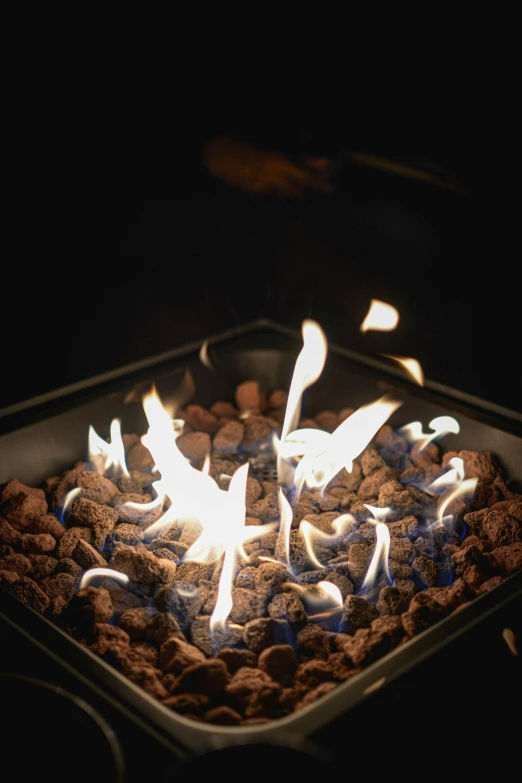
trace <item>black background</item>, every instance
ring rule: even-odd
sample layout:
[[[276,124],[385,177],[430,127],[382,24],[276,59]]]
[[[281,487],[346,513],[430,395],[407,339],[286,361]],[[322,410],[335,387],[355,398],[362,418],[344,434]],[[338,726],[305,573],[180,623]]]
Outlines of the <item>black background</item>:
[[[0,393],[2,407],[263,316],[299,328],[304,318],[316,318],[331,341],[366,353],[386,353],[417,358],[428,378],[516,411],[521,411],[519,288],[509,177],[500,158],[502,138],[484,123],[484,100],[475,101],[476,86],[467,74],[397,87],[375,95],[369,87],[356,91],[339,80],[292,78],[231,76],[215,64],[202,75],[181,73],[167,91],[135,75],[75,86],[53,92],[36,83],[26,102],[21,141],[11,152],[16,171],[7,208],[0,316],[3,376]],[[324,198],[311,193],[299,200],[249,196],[217,182],[201,164],[202,145],[219,132],[236,132],[261,145],[278,147],[291,154],[334,155],[344,148],[443,168],[460,187],[455,191],[351,163],[342,164],[334,178],[335,194]],[[359,327],[373,297],[390,302],[400,310],[399,327],[392,333],[360,333]]]

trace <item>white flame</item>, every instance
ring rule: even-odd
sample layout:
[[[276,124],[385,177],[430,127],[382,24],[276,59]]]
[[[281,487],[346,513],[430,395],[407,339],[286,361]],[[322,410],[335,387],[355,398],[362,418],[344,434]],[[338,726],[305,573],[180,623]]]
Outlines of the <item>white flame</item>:
[[[293,431],[289,433],[285,441],[280,441],[274,434],[274,444],[279,453],[284,459],[289,460],[296,457],[300,457],[310,451],[321,453],[327,449],[331,438],[331,433],[324,430],[309,428],[301,428]]]
[[[320,622],[327,619],[338,612],[343,607],[343,600],[341,592],[336,584],[326,581],[319,581],[318,583],[310,585],[301,585],[297,583],[285,583],[284,587],[298,592],[307,610],[308,620],[311,622]]]
[[[75,499],[81,495],[82,489],[77,487],[69,491],[66,495],[61,505],[60,518],[63,524],[65,523],[66,519],[66,515]]]
[[[368,312],[360,327],[360,332],[365,332],[369,330],[388,331],[395,329],[399,320],[399,314],[396,308],[389,304],[377,299],[372,299],[370,305]]]
[[[202,471],[195,469],[178,449],[176,442],[178,433],[174,431],[171,420],[154,388],[144,399],[143,404],[150,428],[141,440],[151,453],[161,475],[161,479],[153,485],[161,499],[168,497],[171,504],[162,517],[144,531],[149,538],[176,521],[180,521],[189,526],[196,524],[199,535],[184,555],[184,560],[209,563],[215,562],[225,555],[218,590],[218,599],[211,621],[211,630],[225,621],[232,607],[231,592],[234,562],[238,554],[248,562],[248,557],[243,549],[243,544],[273,529],[274,523],[261,526],[245,526],[245,500],[248,464],[243,465],[233,474],[227,491],[222,490],[208,472],[210,464],[208,458]],[[154,507],[160,500],[156,499],[150,506]],[[140,510],[144,507],[138,504],[136,508]]]
[[[79,589],[80,589],[86,586],[94,579],[98,577],[108,577],[118,582],[123,585],[127,585],[129,582],[128,576],[118,571],[108,568],[92,568],[84,573],[80,582]]]
[[[444,510],[457,498],[467,494],[472,494],[475,490],[478,480],[476,477],[462,481],[456,488],[440,505],[437,510],[438,514],[438,518],[441,523],[444,517]]]
[[[210,361],[208,353],[208,340],[205,340],[202,345],[199,354],[199,358],[203,365],[209,369],[213,370],[214,369]]]
[[[218,485],[206,474],[194,468],[177,447],[176,440],[180,433],[179,429],[173,426],[173,421],[163,406],[155,388],[144,397],[143,405],[149,424],[149,428],[146,434],[142,436],[142,442],[149,450],[161,475],[161,479],[152,485],[158,497],[153,505],[163,501],[167,495],[172,503],[165,514],[145,531],[145,535],[152,536],[179,517],[200,519],[207,511],[212,502],[212,496],[217,496],[220,491]]]
[[[436,520],[426,528],[426,531],[432,531],[446,525],[450,525],[455,520],[453,514],[445,515],[446,510],[453,500],[465,494],[474,492],[477,482],[476,478],[465,480],[464,462],[461,458],[453,457],[448,463],[452,467],[422,490],[433,495],[439,495],[443,490],[454,487],[454,491],[439,502],[437,510],[438,515]]]
[[[124,444],[121,435],[121,423],[120,419],[113,419],[110,428],[110,435],[111,439],[110,443],[106,442],[97,434],[92,425],[89,428],[88,446],[89,456],[89,461],[93,463],[97,472],[104,476],[112,467],[114,475],[129,475],[126,465]]]
[[[449,462],[452,467],[452,469],[436,479],[428,486],[428,492],[434,493],[438,493],[440,489],[454,484],[458,484],[465,478],[464,463],[462,459],[454,456]]]
[[[314,540],[320,540],[327,549],[330,542],[334,542],[340,538],[350,525],[356,521],[352,515],[347,513],[339,516],[331,523],[335,533],[330,534],[323,531],[305,519],[300,522],[299,529],[304,538],[305,544],[309,558],[318,568],[323,568],[324,566],[315,555],[313,546]]]
[[[341,423],[333,433],[322,441],[328,445],[314,451],[305,447],[303,456],[295,471],[294,482],[299,493],[305,483],[312,488],[324,488],[343,467],[350,473],[353,466],[353,460],[361,453],[378,430],[402,403],[391,399],[385,395],[375,402],[361,407]]]
[[[332,606],[337,607],[341,607],[343,603],[342,595],[339,588],[334,584],[330,582],[326,581],[321,581],[316,585],[325,595],[329,597],[329,602]]]
[[[319,622],[337,614],[343,605],[343,600],[342,595],[338,587],[333,583],[326,581],[320,581],[316,585],[310,586],[303,592],[301,598],[306,608],[309,622]]]
[[[225,551],[224,561],[219,583],[217,600],[210,622],[211,632],[218,625],[222,627],[232,608],[232,587],[234,564],[244,527],[246,510],[245,503],[247,477],[249,465],[245,464],[236,471],[231,480],[226,496],[228,503],[228,513],[222,520],[222,541]]]
[[[291,431],[295,430],[300,418],[302,397],[303,392],[318,379],[321,374],[325,364],[328,346],[325,334],[319,325],[311,320],[305,320],[302,325],[303,346],[297,358],[289,391],[282,429],[281,440],[284,442]],[[277,470],[280,484],[290,484],[293,470],[278,451],[277,460]]]
[[[389,568],[390,532],[385,522],[381,521],[376,521],[369,519],[376,527],[376,543],[374,552],[363,583],[360,590],[364,592],[374,585],[380,569],[382,568],[389,583],[391,584],[392,580]],[[383,509],[364,504],[378,520],[384,519],[389,511],[387,507]]]
[[[400,432],[407,441],[411,443],[415,443],[415,450],[420,453],[429,443],[442,436],[449,433],[459,434],[460,427],[457,421],[451,416],[440,416],[435,418],[429,423],[429,427],[435,431],[431,434],[427,434],[423,432],[422,423],[418,421],[411,422],[400,429]]]
[[[290,557],[289,544],[292,520],[293,520],[293,512],[291,507],[281,488],[279,488],[278,495],[278,500],[280,516],[278,542],[282,541],[284,555],[281,561],[291,572],[290,561]]]
[[[382,355],[395,361],[402,365],[406,370],[420,386],[424,386],[424,375],[420,364],[416,359],[403,357],[387,354],[382,354]]]

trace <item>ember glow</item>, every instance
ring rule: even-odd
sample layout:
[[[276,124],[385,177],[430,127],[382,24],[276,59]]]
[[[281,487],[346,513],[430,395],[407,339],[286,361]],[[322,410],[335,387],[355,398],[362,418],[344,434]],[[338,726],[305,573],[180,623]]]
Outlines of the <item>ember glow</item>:
[[[365,332],[369,330],[386,331],[390,331],[396,328],[399,320],[399,314],[395,307],[380,300],[372,299],[370,305],[368,312],[360,327],[360,331]]]

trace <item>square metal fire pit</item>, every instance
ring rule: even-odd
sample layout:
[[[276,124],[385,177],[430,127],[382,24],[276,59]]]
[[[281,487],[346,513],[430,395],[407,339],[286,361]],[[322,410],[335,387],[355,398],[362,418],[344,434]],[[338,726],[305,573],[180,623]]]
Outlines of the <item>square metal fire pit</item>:
[[[398,700],[439,687],[442,673],[447,683],[457,684],[450,671],[464,669],[472,656],[481,661],[481,649],[507,667],[516,663],[501,636],[504,626],[518,622],[522,598],[522,572],[518,573],[375,663],[315,703],[289,716],[260,725],[237,728],[199,723],[174,713],[47,620],[0,588],[0,621],[24,636],[43,654],[51,655],[59,665],[86,680],[192,758],[214,750],[252,743],[274,743],[319,748],[338,758],[347,729],[354,730],[353,715],[363,716],[365,704],[377,722],[394,716]],[[265,391],[289,387],[297,355],[302,347],[301,333],[270,321],[260,320],[208,339],[208,367],[200,358],[201,340],[0,411],[0,483],[15,478],[31,487],[85,459],[89,425],[105,438],[113,418],[121,418],[123,432],[144,434],[147,424],[141,403],[140,391],[154,381],[164,402],[177,393],[190,374],[195,392],[191,401],[207,407],[217,400],[232,400],[237,384],[255,378]],[[394,428],[418,419],[425,424],[442,413],[456,417],[461,432],[447,435],[440,444],[444,450],[463,449],[493,452],[501,462],[506,478],[518,489],[522,484],[522,415],[427,380],[422,388],[410,381],[408,375],[395,365],[330,344],[325,368],[319,380],[303,394],[303,412],[310,415],[326,409],[355,408],[372,401],[391,389],[399,390],[406,400],[388,421]],[[484,640],[494,638],[494,653]]]

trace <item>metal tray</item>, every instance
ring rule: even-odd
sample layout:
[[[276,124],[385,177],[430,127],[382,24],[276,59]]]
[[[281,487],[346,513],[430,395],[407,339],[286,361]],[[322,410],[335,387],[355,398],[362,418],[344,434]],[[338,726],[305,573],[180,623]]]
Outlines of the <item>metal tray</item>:
[[[145,433],[146,421],[140,402],[140,390],[154,381],[163,400],[180,393],[190,375],[194,391],[193,401],[207,406],[218,400],[232,400],[235,387],[244,380],[257,379],[266,391],[289,387],[296,358],[303,344],[300,333],[264,319],[208,338],[209,367],[200,360],[201,342],[193,343],[0,411],[0,483],[15,478],[33,487],[86,457],[88,427],[92,424],[99,434],[107,437],[113,417],[122,418],[122,432]],[[420,672],[425,661],[436,661],[449,654],[482,627],[505,623],[506,611],[519,614],[522,595],[522,571],[372,665],[313,704],[290,716],[257,726],[223,727],[195,722],[169,710],[46,619],[0,589],[0,619],[71,671],[88,681],[132,715],[192,757],[219,749],[251,743],[275,743],[291,747],[304,742],[309,751],[317,737],[320,749],[328,746],[327,736],[361,704],[387,692],[414,672]],[[441,448],[492,451],[501,462],[506,478],[519,492],[522,485],[522,415],[427,380],[422,388],[411,382],[405,372],[376,357],[364,355],[330,344],[325,368],[319,380],[303,396],[303,413],[313,415],[321,410],[360,406],[381,396],[384,390],[395,388],[406,400],[388,422],[397,427],[417,419],[426,424],[441,413],[455,416],[461,431],[442,440]]]

